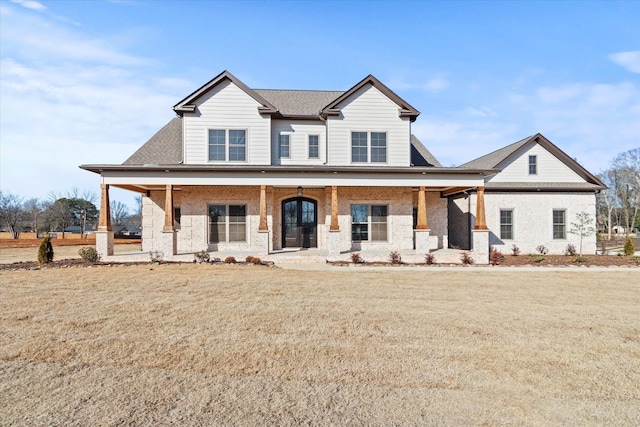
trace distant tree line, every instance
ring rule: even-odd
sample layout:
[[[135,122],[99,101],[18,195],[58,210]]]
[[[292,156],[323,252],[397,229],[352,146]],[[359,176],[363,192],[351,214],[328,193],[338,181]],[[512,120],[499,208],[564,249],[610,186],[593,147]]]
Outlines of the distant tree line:
[[[610,167],[602,172],[598,176],[608,188],[597,195],[597,203],[598,223],[602,231],[611,239],[614,230],[622,230],[627,235],[637,229],[640,223],[640,148],[635,148],[617,155],[613,160]]]
[[[0,191],[0,229],[13,233],[13,238],[17,238],[20,232],[35,232],[39,234],[50,232],[60,232],[64,235],[65,231],[74,226],[83,235],[89,230],[96,230],[99,215],[99,211],[95,204],[97,198],[94,193],[88,192],[80,194],[78,190],[74,188],[66,193],[50,193],[48,199],[31,198],[27,199],[13,193]],[[121,229],[126,227],[137,228],[141,227],[141,197],[138,197],[138,208],[132,213],[126,204],[115,200],[110,203],[111,218],[114,229]]]

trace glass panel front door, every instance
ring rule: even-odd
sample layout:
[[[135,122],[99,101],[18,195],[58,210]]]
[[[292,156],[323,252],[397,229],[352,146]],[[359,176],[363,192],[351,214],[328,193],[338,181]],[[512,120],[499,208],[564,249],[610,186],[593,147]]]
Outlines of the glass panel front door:
[[[289,199],[282,202],[282,228],[283,232],[282,241],[283,247],[297,247],[306,248],[317,247],[317,203],[310,199],[300,197]]]

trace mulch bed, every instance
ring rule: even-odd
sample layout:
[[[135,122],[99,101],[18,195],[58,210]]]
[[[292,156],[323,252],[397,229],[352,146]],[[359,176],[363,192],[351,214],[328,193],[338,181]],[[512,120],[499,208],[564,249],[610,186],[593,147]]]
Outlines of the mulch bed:
[[[173,261],[158,261],[152,262],[148,261],[126,262],[115,263],[111,262],[100,262],[93,264],[80,259],[66,259],[55,261],[41,265],[34,261],[10,263],[11,264],[0,264],[0,271],[36,270],[56,269],[67,268],[81,268],[104,267],[122,267],[140,265],[145,265],[150,266],[164,264],[194,264],[193,262]],[[276,267],[274,263],[270,261],[263,261],[258,264],[244,262],[226,263],[219,261],[217,262],[208,262],[203,264],[212,265],[234,265],[252,267],[252,266],[261,267]]]

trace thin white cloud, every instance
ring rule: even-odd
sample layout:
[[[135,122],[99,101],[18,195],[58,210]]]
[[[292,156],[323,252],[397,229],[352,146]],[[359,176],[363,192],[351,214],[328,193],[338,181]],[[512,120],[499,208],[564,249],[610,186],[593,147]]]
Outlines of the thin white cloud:
[[[450,83],[446,80],[442,78],[434,78],[429,80],[421,87],[424,89],[430,92],[439,92],[448,88]]]
[[[42,11],[47,9],[47,7],[43,4],[37,1],[33,0],[10,0],[14,3],[19,4],[19,5],[28,9],[39,11]]]
[[[615,63],[623,67],[629,71],[635,73],[640,73],[640,51],[628,51],[624,52],[620,52],[609,55],[608,58]]]
[[[434,93],[443,91],[443,90],[447,89],[450,85],[449,81],[441,77],[436,77],[429,79],[422,84],[413,82],[413,83],[408,82],[402,79],[393,78],[388,81],[388,86],[394,90],[398,91],[417,90],[422,90]]]

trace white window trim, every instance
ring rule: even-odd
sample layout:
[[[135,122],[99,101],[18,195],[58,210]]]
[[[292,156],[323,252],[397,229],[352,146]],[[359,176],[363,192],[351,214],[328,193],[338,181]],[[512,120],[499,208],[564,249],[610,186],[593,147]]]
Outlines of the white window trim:
[[[318,160],[321,158],[320,147],[320,134],[310,133],[311,134],[307,134],[307,159],[310,160]],[[309,138],[312,136],[316,136],[318,139],[318,156],[316,157],[310,157],[310,145]]]
[[[206,203],[206,245],[246,245],[250,244],[250,225],[249,204],[245,202],[230,201],[230,202],[215,201]],[[245,241],[229,241],[229,223],[227,219],[230,205],[237,206],[245,206]],[[225,222],[225,230],[226,240],[219,242],[210,242],[211,230],[211,223],[209,213],[209,206],[213,205],[225,206],[226,211]]]
[[[237,127],[214,126],[206,128],[205,140],[207,148],[206,153],[207,163],[214,164],[245,164],[249,163],[249,128]],[[210,147],[209,140],[209,130],[225,130],[225,160],[209,160],[209,151]],[[243,130],[245,133],[245,161],[229,160],[230,156],[229,131],[232,130]]]
[[[552,208],[551,215],[551,237],[553,241],[566,241],[568,232],[567,226],[568,210],[567,208]],[[554,235],[554,226],[555,224],[553,215],[554,211],[564,211],[564,237],[560,238],[555,238]]]
[[[527,167],[528,175],[538,175],[538,165],[539,167],[538,160],[538,156],[535,154],[529,154],[527,158]],[[533,157],[535,158],[535,168],[536,172],[535,173],[531,173],[530,170],[531,165],[530,158]]]
[[[360,165],[385,165],[389,163],[389,134],[388,130],[367,129],[369,130],[349,130],[349,159],[351,164]],[[384,133],[386,136],[386,162],[372,162],[371,159],[371,133]],[[353,145],[352,134],[355,133],[366,133],[367,137],[367,162],[353,162]]]
[[[292,157],[292,147],[293,133],[291,132],[279,132],[278,135],[277,147],[277,151],[278,159],[291,159]],[[287,156],[281,156],[281,149],[280,140],[281,136],[288,136],[289,140],[289,155]]]
[[[355,243],[363,245],[373,245],[388,244],[392,243],[391,234],[391,217],[390,205],[386,203],[373,203],[369,201],[356,202],[350,203],[349,216],[350,217],[349,224],[349,234],[351,243]],[[364,241],[362,240],[352,240],[352,231],[353,219],[351,213],[351,207],[354,205],[366,205],[368,208],[367,216],[368,214],[368,234],[369,240]],[[387,210],[387,240],[371,240],[372,225],[371,218],[371,206],[386,206]]]
[[[515,221],[516,213],[516,209],[512,207],[500,207],[498,210],[498,227],[499,237],[501,240],[514,241],[516,240],[516,230],[515,226],[516,220]],[[503,238],[501,235],[501,225],[502,227],[501,218],[501,211],[512,211],[512,216],[511,220],[512,220],[511,226],[512,236],[510,239]]]

